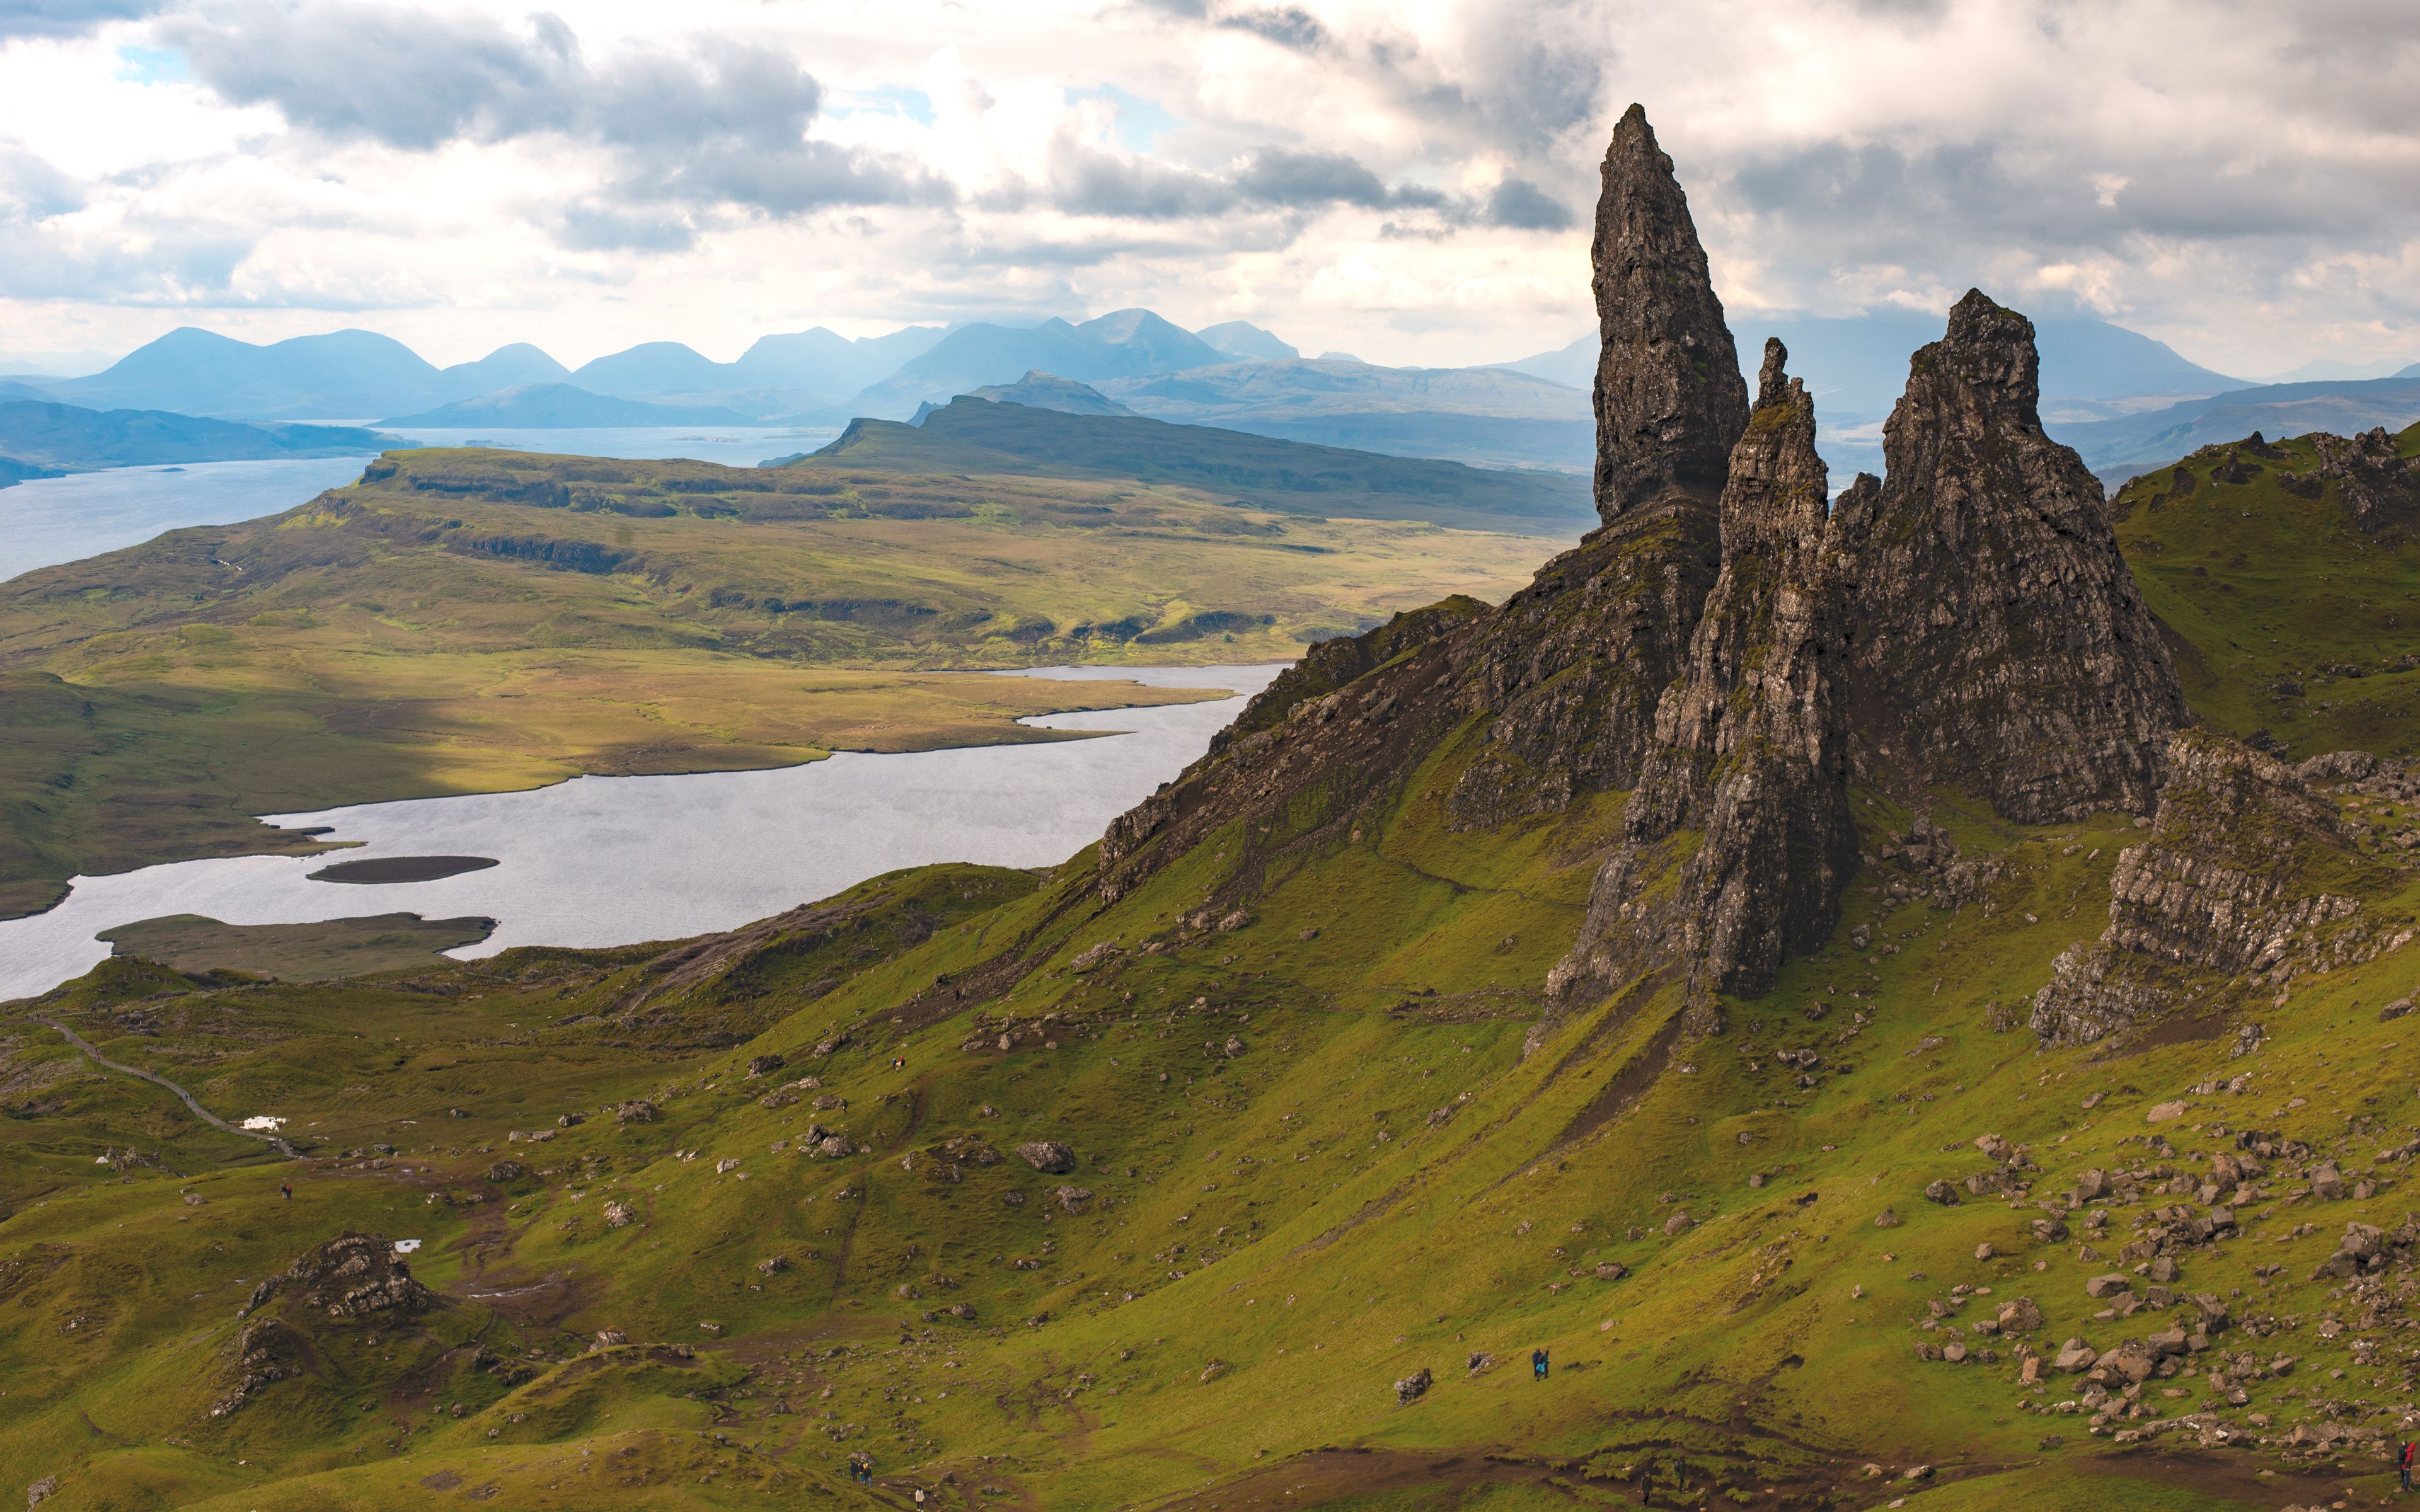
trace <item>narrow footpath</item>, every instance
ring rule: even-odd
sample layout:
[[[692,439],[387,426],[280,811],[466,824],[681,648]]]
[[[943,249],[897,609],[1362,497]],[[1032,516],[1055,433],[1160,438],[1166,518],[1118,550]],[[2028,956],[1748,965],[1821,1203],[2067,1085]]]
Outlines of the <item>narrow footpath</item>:
[[[70,1044],[102,1067],[146,1080],[172,1092],[201,1120],[225,1133],[261,1140],[287,1158],[301,1159],[301,1154],[289,1143],[274,1134],[235,1127],[209,1111],[186,1088],[152,1072],[111,1060],[82,1037],[59,1022],[46,1019],[42,1022],[61,1034]]]

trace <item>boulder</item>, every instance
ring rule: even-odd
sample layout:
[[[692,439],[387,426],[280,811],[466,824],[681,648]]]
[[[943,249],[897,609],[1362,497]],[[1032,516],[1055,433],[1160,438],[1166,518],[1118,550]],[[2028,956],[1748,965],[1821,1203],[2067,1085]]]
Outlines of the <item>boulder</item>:
[[[1947,1180],[1935,1179],[1923,1189],[1923,1195],[1927,1199],[1942,1205],[1958,1205],[1961,1200],[1956,1188]]]
[[[1394,1385],[1399,1406],[1407,1406],[1425,1395],[1433,1383],[1433,1372],[1425,1366],[1409,1376],[1396,1381]]]
[[[638,1211],[629,1204],[615,1199],[605,1204],[603,1211],[604,1220],[608,1227],[616,1228],[629,1226],[637,1221]]]
[[[1899,1227],[1902,1221],[1896,1211],[1890,1209],[1885,1209],[1872,1220],[1875,1227],[1887,1228]]]
[[[2002,1334],[2026,1334],[2039,1330],[2043,1324],[2043,1317],[2037,1304],[2028,1296],[2021,1296],[1999,1307],[1997,1319]]]
[[[2089,1278],[2085,1285],[2087,1295],[2095,1299],[2102,1299],[2132,1290],[2131,1277],[2119,1273],[2110,1273]]]
[[[2067,1373],[2077,1373],[2091,1367],[2099,1358],[2096,1352],[2082,1337],[2071,1337],[2061,1347],[2053,1362],[2054,1368]]]
[[[2180,1100],[2154,1104],[2146,1114],[2146,1121],[2151,1123],[2174,1121],[2185,1116],[2187,1105],[2183,1101]]]
[[[623,1124],[650,1123],[658,1120],[659,1109],[654,1102],[646,1100],[633,1100],[620,1103],[615,1110],[616,1122]]]
[[[2327,1200],[2340,1199],[2346,1196],[2347,1183],[2334,1161],[2322,1165],[2311,1174],[2308,1187],[2315,1197]]]
[[[494,1162],[485,1170],[484,1179],[489,1182],[501,1185],[520,1180],[528,1174],[528,1169],[520,1161],[505,1159]]]
[[[782,1069],[787,1062],[781,1054],[768,1054],[752,1057],[746,1065],[745,1075],[750,1078],[755,1078]]]
[[[1685,1210],[1672,1214],[1663,1226],[1663,1232],[1668,1236],[1677,1235],[1696,1227],[1696,1221]]]
[[[1050,1140],[1035,1140],[1018,1146],[1015,1152],[1038,1172],[1055,1175],[1072,1172],[1077,1166],[1077,1153],[1065,1144]]]
[[[1072,1185],[1062,1185],[1055,1189],[1054,1196],[1062,1210],[1070,1214],[1081,1214],[1094,1198],[1094,1194],[1087,1189]]]

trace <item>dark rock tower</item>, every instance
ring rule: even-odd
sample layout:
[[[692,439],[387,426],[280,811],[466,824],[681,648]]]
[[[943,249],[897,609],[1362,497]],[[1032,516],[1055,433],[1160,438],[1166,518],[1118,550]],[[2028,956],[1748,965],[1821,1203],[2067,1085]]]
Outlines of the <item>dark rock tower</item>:
[[[1886,484],[1862,476],[1838,501],[1833,531],[1853,610],[1853,717],[1864,769],[1903,792],[1940,782],[1969,788],[2011,820],[2042,824],[2112,807],[2148,814],[2158,800],[2166,737],[2189,717],[2168,655],[2118,551],[2101,486],[2073,452],[2045,436],[2039,416],[2038,359],[2031,322],[1972,290],[1952,309],[1946,337],[1914,354],[1907,389],[1885,427]]]
[[[1605,162],[1591,256],[1602,344],[1593,398],[1597,425],[1595,496],[1600,516],[1606,522],[1675,488],[1711,498],[1724,486],[1730,450],[1745,423],[1749,404],[1733,341],[1683,192],[1641,107],[1634,102],[1617,125]]]

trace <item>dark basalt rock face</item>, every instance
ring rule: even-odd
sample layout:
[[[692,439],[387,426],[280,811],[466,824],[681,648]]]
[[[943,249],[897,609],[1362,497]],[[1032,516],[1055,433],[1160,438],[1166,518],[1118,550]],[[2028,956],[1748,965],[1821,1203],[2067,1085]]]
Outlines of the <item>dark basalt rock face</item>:
[[[1662,152],[1641,107],[1634,103],[1617,125],[1605,161],[1592,254],[1602,347],[1594,396],[1599,439],[1594,489],[1601,517],[1607,522],[1676,488],[1710,497],[1723,486],[1731,447],[1745,425],[1748,405],[1734,344],[1670,159]]]
[[[1946,337],[1915,354],[1907,391],[1885,426],[1886,484],[1861,477],[1838,501],[1834,525],[1854,627],[1852,711],[1861,765],[1888,784],[1913,792],[1931,782],[1967,787],[2009,819],[2041,824],[2114,807],[2148,813],[2157,800],[2165,737],[2188,718],[2170,660],[2116,546],[2102,488],[2073,452],[2048,440],[2039,419],[2038,359],[2030,321],[1971,290],[1952,311]]]
[[[1618,129],[1606,161],[1595,285],[1607,346],[1599,369],[1600,438],[1599,509],[1609,524],[1553,562],[1499,610],[1461,599],[1409,613],[1361,637],[1321,644],[1253,702],[1201,764],[1109,826],[1100,849],[1101,895],[1113,902],[1196,841],[1239,814],[1266,814],[1317,788],[1323,832],[1397,787],[1413,765],[1475,715],[1484,720],[1481,748],[1447,797],[1451,823],[1476,828],[1564,808],[1579,794],[1629,787],[1652,739],[1657,699],[1682,669],[1720,556],[1716,499],[1730,452],[1745,422],[1745,388],[1683,194],[1637,107]],[[1244,841],[1247,867],[1259,861],[1257,822]]]
[[[1483,828],[1536,813],[1559,811],[1583,792],[1622,790],[1633,785],[1651,741],[1660,692],[1678,673],[1720,561],[1714,509],[1691,495],[1675,493],[1628,513],[1549,563],[1469,641],[1469,702],[1474,709],[1497,711],[1487,730],[1488,745],[1459,779],[1449,798],[1450,818],[1458,828]]]
[[[1767,989],[1784,959],[1820,947],[1838,921],[1841,896],[1856,864],[1856,834],[1849,805],[1842,641],[1827,544],[1827,471],[1815,451],[1814,409],[1801,383],[1783,375],[1786,351],[1769,343],[1758,405],[1733,455],[1721,505],[1722,566],[1692,640],[1687,668],[1660,698],[1653,741],[1624,811],[1626,841],[1600,872],[1578,943],[1549,983],[1552,996],[1568,998],[1582,986],[1607,987],[1661,958],[1683,960],[1705,989],[1754,995]],[[1696,840],[1669,856],[1662,842],[1686,829]],[[1678,867],[1677,887],[1655,887],[1656,873]]]
[[[2225,737],[2195,731],[2173,736],[2164,758],[2169,779],[2146,841],[2122,852],[2111,878],[2110,923],[2098,941],[2072,946],[2053,963],[2053,980],[2036,995],[2030,1026],[2045,1042],[2087,1042],[2196,1002],[2216,1009],[2229,990],[2284,989],[2297,973],[2357,964],[2405,942],[2366,905],[2362,893],[2393,888],[2398,880],[2385,868],[2360,856],[2335,807],[2315,794],[2299,772]]]
[[[1483,827],[1565,807],[1578,793],[1630,787],[1652,740],[1660,693],[1683,670],[1706,594],[1719,566],[1717,496],[1746,418],[1746,393],[1734,346],[1681,188],[1639,106],[1633,105],[1617,127],[1606,159],[1593,252],[1602,346],[1594,395],[1599,435],[1594,494],[1606,528],[1543,571],[1531,587],[1509,601],[1489,633],[1473,638],[1473,707],[1496,712],[1486,749],[1455,786],[1449,810],[1458,827]]]

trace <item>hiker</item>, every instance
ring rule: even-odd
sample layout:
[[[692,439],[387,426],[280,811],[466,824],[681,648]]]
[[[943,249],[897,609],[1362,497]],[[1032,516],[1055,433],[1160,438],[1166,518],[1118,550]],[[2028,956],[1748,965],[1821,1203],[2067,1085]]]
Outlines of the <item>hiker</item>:
[[[284,1199],[291,1201],[292,1190],[290,1183],[281,1182],[281,1190]]]
[[[1534,1379],[1543,1381],[1548,1379],[1550,1366],[1549,1354],[1544,1348],[1534,1350],[1531,1359]]]
[[[2413,1489],[2412,1479],[2416,1456],[2420,1456],[2420,1446],[2410,1440],[2400,1443],[2397,1455],[2397,1466],[2401,1491],[2409,1492]]]

